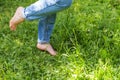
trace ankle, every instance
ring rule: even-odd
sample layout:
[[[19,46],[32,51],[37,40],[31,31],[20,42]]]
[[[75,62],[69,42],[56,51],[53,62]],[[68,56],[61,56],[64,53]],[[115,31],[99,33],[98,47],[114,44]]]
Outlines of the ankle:
[[[23,20],[25,18],[24,11],[24,7],[21,7],[21,6],[17,8],[17,11],[21,14],[19,15]]]
[[[50,44],[48,43],[43,44],[39,43],[38,42],[37,47],[38,49],[42,50],[46,50],[47,48]]]
[[[41,50],[46,51],[53,56],[57,55],[56,54],[56,52],[49,43],[42,44],[38,43],[37,46],[38,49]]]

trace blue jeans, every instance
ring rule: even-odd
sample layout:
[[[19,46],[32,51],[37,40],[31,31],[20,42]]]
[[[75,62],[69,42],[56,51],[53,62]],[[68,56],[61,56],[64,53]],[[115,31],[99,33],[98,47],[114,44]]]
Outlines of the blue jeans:
[[[72,0],[38,0],[38,1],[25,8],[23,14],[24,14],[24,18],[28,20],[30,20],[41,19],[39,20],[38,31],[38,43],[49,43],[51,34],[54,26],[56,17],[56,13],[65,9],[69,7],[70,7],[70,6],[72,2]]]

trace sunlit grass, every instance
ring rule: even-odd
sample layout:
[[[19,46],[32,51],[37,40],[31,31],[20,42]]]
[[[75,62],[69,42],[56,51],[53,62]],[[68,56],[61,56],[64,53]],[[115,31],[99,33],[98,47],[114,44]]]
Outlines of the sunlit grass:
[[[120,78],[120,22],[120,4],[119,0],[74,0],[74,2],[70,8],[66,10],[61,12],[57,14],[57,19],[53,33],[51,37],[51,43],[58,52],[57,56],[53,57],[54,56],[51,56],[46,52],[39,51],[36,47],[37,39],[37,20],[31,22],[27,21],[23,23],[18,26],[16,31],[12,32],[9,28],[9,21],[10,19],[13,15],[16,8],[21,5],[26,6],[35,1],[36,0],[13,0],[9,1],[7,0],[3,0],[5,1],[0,1],[0,80],[119,80]]]

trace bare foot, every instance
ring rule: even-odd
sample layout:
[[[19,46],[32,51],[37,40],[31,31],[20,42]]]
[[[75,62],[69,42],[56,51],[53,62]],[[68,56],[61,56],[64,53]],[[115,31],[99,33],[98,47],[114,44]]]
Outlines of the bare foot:
[[[14,15],[10,21],[9,24],[11,30],[16,30],[16,26],[20,23],[24,21],[24,20],[22,12],[24,9],[23,7],[18,7]]]
[[[56,55],[56,51],[54,50],[50,44],[42,44],[38,43],[37,46],[38,49],[43,50],[49,52],[50,55],[55,56]]]

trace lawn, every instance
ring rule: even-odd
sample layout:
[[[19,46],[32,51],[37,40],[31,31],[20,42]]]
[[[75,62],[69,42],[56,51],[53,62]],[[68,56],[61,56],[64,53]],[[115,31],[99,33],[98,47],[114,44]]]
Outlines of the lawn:
[[[26,7],[37,0],[0,0],[0,80],[120,80],[120,0],[74,0],[72,6],[68,9],[58,13],[56,22],[54,30],[50,42],[58,52],[57,56],[52,56],[50,55],[46,52],[41,51],[36,48],[37,41],[38,27],[38,20],[32,21],[26,21],[21,24],[18,26],[16,31],[10,31],[9,26],[9,21],[13,15],[15,11],[18,6],[22,6]]]

